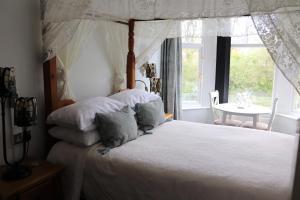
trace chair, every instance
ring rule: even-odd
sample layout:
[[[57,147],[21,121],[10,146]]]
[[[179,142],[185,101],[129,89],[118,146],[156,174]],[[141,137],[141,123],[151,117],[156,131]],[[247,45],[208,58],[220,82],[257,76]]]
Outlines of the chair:
[[[275,118],[275,115],[277,110],[278,98],[275,98],[273,102],[272,108],[272,112],[270,116],[269,122],[268,123],[258,122],[257,121],[256,128],[257,129],[269,131],[271,131],[273,122]],[[249,128],[254,128],[253,125],[253,121],[247,121],[243,123],[242,127]]]
[[[229,119],[226,119],[224,123],[223,123],[222,119],[219,115],[217,111],[214,107],[219,104],[219,93],[217,89],[216,91],[210,92],[210,105],[213,118],[213,123],[217,125],[237,126],[243,125],[242,124],[242,122],[238,120],[232,120],[230,115]]]

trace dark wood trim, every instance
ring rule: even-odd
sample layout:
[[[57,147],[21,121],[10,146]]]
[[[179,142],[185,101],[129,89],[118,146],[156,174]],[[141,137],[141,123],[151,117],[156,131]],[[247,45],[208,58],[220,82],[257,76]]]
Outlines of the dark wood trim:
[[[116,23],[128,26],[128,23],[127,22],[117,21],[113,21]]]
[[[220,103],[227,103],[228,101],[229,84],[230,66],[230,62],[231,42],[231,38],[229,37],[217,37],[217,54],[216,67],[216,71],[215,90],[219,90],[219,97]]]
[[[135,22],[133,19],[129,20],[129,21],[128,46],[127,64],[127,88],[131,89],[135,88],[135,61],[134,44],[134,28]]]

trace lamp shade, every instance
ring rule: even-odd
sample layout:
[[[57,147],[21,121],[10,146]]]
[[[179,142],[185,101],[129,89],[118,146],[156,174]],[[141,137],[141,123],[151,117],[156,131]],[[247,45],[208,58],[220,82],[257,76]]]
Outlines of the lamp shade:
[[[156,75],[156,65],[154,63],[148,64],[150,63],[146,63],[146,77],[149,78],[154,78]]]
[[[23,127],[27,127],[35,124],[37,119],[37,103],[36,98],[32,97],[21,97],[16,99],[14,110],[14,122],[16,126]]]
[[[4,68],[0,68],[0,96],[10,96],[14,94],[16,94],[16,89],[15,76],[14,71],[15,71],[13,67],[6,67]]]
[[[160,78],[151,78],[150,81],[150,91],[155,93],[159,93],[161,90],[161,85]]]

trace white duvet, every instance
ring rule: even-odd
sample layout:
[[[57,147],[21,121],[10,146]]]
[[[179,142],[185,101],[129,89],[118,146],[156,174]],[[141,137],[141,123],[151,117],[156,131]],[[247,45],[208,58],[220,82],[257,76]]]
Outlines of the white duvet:
[[[58,143],[50,153],[48,159],[54,162],[60,162],[67,165],[64,182],[66,199],[78,199],[81,187],[84,194],[88,200],[96,200],[100,199],[109,200],[170,200],[280,200],[288,200],[290,197],[294,172],[295,155],[297,148],[298,137],[284,134],[240,128],[209,125],[197,123],[178,121],[173,121],[164,124],[154,130],[152,135],[146,135],[112,150],[104,156],[96,151],[101,147],[95,146],[87,149],[83,149],[63,143]],[[61,153],[67,149],[72,156]]]

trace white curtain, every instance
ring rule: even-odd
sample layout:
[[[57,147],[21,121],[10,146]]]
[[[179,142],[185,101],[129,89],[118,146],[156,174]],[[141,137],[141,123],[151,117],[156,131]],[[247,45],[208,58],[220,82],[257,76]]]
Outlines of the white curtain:
[[[73,21],[57,23],[47,22],[43,22],[43,32],[42,30],[43,38],[43,61],[48,60],[52,58],[56,55],[58,50],[62,49],[73,37],[74,34],[77,30],[81,20],[73,20]]]
[[[179,37],[180,37],[181,29],[181,25],[180,21],[177,21],[167,20],[165,21],[158,21],[140,22],[136,22],[135,25],[135,50],[136,62],[136,66],[140,67],[141,66],[151,58],[154,53],[158,50],[163,42],[166,38]]]
[[[165,39],[170,38],[174,38],[181,37],[187,40],[191,40],[200,39],[206,36],[232,36],[230,37],[258,35],[253,23],[251,17],[232,17],[230,18],[216,18],[208,19],[186,20],[169,20],[147,21],[139,21],[135,23],[135,44],[136,66],[140,67],[151,58],[156,51],[160,49],[161,45]],[[210,24],[209,28],[207,27],[203,28],[203,24]]]
[[[300,0],[184,0],[186,1],[180,0],[41,0],[43,20],[47,22],[59,22],[77,19],[91,19],[102,18],[114,20],[127,21],[130,19],[141,19],[145,20],[162,19],[189,19],[204,18],[227,17],[248,15],[255,12],[265,13],[269,13],[280,10],[282,8],[299,9],[300,4]]]
[[[98,21],[98,27],[99,33],[102,33],[99,37],[104,40],[104,45],[103,47],[109,62],[114,71],[114,83],[113,87],[114,93],[120,90],[126,88],[126,68],[128,48],[128,26],[126,25],[109,21]]]
[[[262,39],[278,67],[299,92],[300,88],[299,41],[299,22],[300,0],[213,0],[209,1],[205,0],[119,0],[41,0],[43,26],[44,50],[45,59],[49,59],[64,48],[68,49],[67,45],[74,39],[78,29],[81,24],[82,19],[107,19],[125,21],[132,18],[139,19],[171,19],[173,20],[149,22],[136,22],[136,28],[135,32],[136,40],[135,47],[138,67],[148,60],[159,47],[166,38],[172,38],[180,36],[185,36],[194,37],[201,34],[200,37],[214,33],[223,36],[231,36],[234,31],[235,27],[239,27],[241,23],[237,22],[233,27],[221,29],[232,16],[252,15],[257,30]],[[124,42],[127,37],[127,33],[114,26],[107,26],[107,47],[110,46],[110,50],[107,49],[109,59],[115,71],[116,77],[114,89],[116,90],[123,87],[118,85],[125,83],[124,73],[126,60],[124,57],[127,53],[127,47]],[[216,30],[195,30],[186,23],[185,32],[180,31],[185,26],[180,26],[177,20],[201,18],[215,18],[213,19],[204,19],[216,24]],[[61,62],[64,66],[63,68],[68,70],[69,62],[64,56],[59,56]],[[65,84],[63,97],[71,96],[66,83]],[[246,29],[242,34],[251,34],[251,30]],[[221,19],[217,17],[228,17],[225,19]],[[201,28],[201,22],[197,25]],[[67,70],[63,71],[67,75]]]
[[[60,94],[59,94],[61,99],[75,99],[75,98],[70,88],[68,76],[70,68],[78,59],[82,48],[89,37],[90,33],[94,30],[96,26],[96,22],[91,20],[81,20],[78,25],[77,29],[74,33],[71,39],[65,46],[60,49],[57,49],[57,55],[56,53],[59,69],[58,69],[61,73],[61,78],[62,80],[57,84],[62,84],[57,88],[60,88]]]
[[[292,12],[276,13],[272,14],[258,15],[253,15],[252,17],[258,33],[276,64],[283,74],[290,82],[295,88],[300,95],[300,11],[294,11]]]

